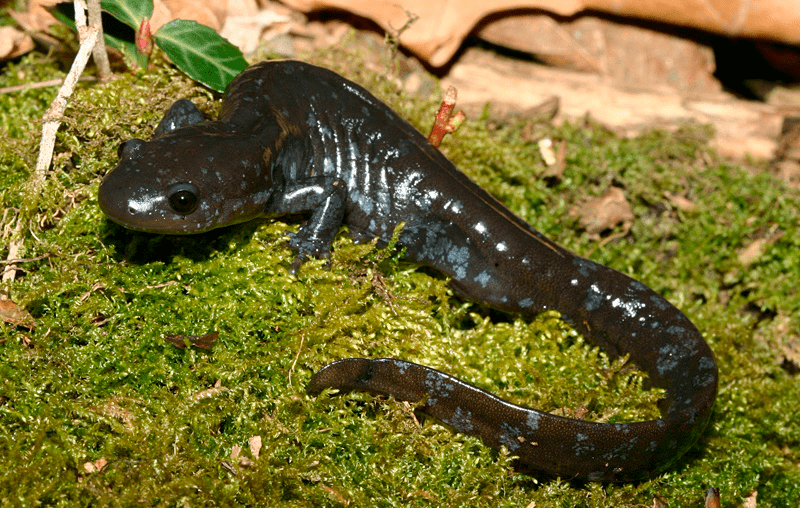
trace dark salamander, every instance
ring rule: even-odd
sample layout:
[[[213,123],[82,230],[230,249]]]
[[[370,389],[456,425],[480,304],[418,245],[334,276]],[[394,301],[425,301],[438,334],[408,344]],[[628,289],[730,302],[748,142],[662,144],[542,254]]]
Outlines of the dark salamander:
[[[437,370],[396,359],[344,359],[324,367],[312,378],[307,392],[315,396],[328,387],[344,391],[359,390],[424,404],[420,411],[463,433],[480,437],[489,447],[504,446],[528,468],[564,477],[603,481],[630,481],[651,477],[675,462],[697,439],[708,422],[717,391],[718,374],[714,356],[698,330],[681,312],[646,286],[618,272],[575,255],[547,239],[463,175],[419,133],[363,88],[328,70],[295,61],[270,61],[251,66],[230,84],[218,121],[206,122],[190,101],[178,101],[167,113],[149,142],[134,139],[120,146],[120,164],[106,176],[99,188],[99,206],[114,221],[133,230],[170,234],[198,233],[256,218],[302,213],[311,215],[288,243],[297,256],[294,271],[309,257],[329,257],[332,240],[344,224],[356,241],[389,240],[397,224],[406,222],[399,241],[411,259],[447,274],[459,296],[528,318],[553,308],[593,343],[613,357],[627,354],[649,377],[650,385],[665,388],[661,419],[624,424],[603,424],[565,418],[511,404]]]

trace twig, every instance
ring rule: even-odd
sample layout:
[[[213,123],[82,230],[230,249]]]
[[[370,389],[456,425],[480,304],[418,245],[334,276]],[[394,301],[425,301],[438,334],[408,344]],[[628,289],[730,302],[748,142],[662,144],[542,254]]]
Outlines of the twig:
[[[37,261],[51,257],[49,253],[43,255],[31,258],[20,258],[4,260],[0,260],[0,265],[5,264],[9,264],[24,263]]]
[[[445,96],[436,115],[435,121],[428,138],[429,142],[436,148],[441,144],[443,138],[446,134],[455,132],[461,124],[466,118],[465,114],[460,111],[455,114],[452,113],[456,103],[457,95],[457,91],[455,87],[449,86],[445,93]]]
[[[93,50],[93,58],[98,70],[98,78],[101,83],[107,83],[111,78],[110,65],[105,45],[104,38],[102,36],[98,38]],[[88,17],[89,25],[96,28],[103,35],[101,8],[101,4],[100,0],[89,0],[88,7]]]
[[[4,94],[13,93],[26,90],[43,88],[62,85],[64,81],[62,78],[34,83],[29,83],[7,87],[0,88],[0,94]],[[93,76],[82,76],[78,81],[84,82],[97,80],[97,78]]]
[[[297,353],[291,366],[288,374],[288,378],[287,382],[291,387],[291,383],[292,373],[293,373],[298,360],[302,350],[305,338],[304,333],[301,337],[301,342],[298,348]]]
[[[73,92],[75,86],[86,65],[99,36],[99,28],[86,26],[85,11],[86,7],[83,0],[75,0],[75,15],[76,25],[81,45],[64,83],[43,118],[42,137],[39,154],[36,167],[26,186],[26,204],[20,212],[9,247],[7,259],[12,260],[20,257],[24,243],[23,226],[28,220],[28,215],[32,213],[36,208],[38,200],[47,172],[52,160],[56,133],[61,123],[61,119],[66,108],[67,100]],[[17,268],[14,264],[7,264],[1,280],[5,283],[13,280],[16,276]]]

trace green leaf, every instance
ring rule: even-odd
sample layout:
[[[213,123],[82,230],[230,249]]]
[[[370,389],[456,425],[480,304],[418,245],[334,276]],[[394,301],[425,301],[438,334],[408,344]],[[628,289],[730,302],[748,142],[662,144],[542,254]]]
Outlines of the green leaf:
[[[161,27],[154,36],[156,43],[167,55],[175,65],[193,79],[212,89],[219,91],[224,91],[230,81],[247,67],[247,63],[239,50],[210,28],[192,21],[180,20],[175,20]]]
[[[148,58],[137,51],[134,40],[135,32],[135,26],[132,31],[131,26],[116,19],[108,13],[103,12],[103,20],[104,38],[107,46],[116,50],[123,54],[126,59],[129,62],[141,68],[146,68],[148,63]],[[47,10],[58,20],[68,26],[71,30],[75,31],[74,12],[72,4],[60,4]]]
[[[107,12],[120,21],[131,27],[136,31],[139,27],[143,19],[151,17],[153,12],[153,0],[101,0],[101,6],[102,10]]]

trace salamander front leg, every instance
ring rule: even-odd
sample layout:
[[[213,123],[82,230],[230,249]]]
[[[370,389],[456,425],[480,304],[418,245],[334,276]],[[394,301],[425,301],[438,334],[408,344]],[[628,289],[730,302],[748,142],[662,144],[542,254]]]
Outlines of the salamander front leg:
[[[297,233],[290,235],[289,247],[297,254],[290,272],[296,274],[304,262],[311,257],[326,259],[330,257],[331,246],[336,234],[342,225],[345,210],[346,194],[346,185],[343,180],[331,177],[323,176],[301,181],[287,186],[282,198],[270,211],[279,214],[311,212],[309,220],[301,226]]]

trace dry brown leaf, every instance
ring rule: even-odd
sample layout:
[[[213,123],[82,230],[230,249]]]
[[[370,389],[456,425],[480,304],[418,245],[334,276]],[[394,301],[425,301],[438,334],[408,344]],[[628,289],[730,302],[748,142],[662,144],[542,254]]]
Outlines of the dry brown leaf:
[[[541,156],[545,163],[547,167],[555,166],[558,161],[555,150],[553,147],[553,142],[551,138],[543,138],[538,141],[538,146]]]
[[[107,459],[101,458],[93,462],[86,462],[83,466],[85,471],[88,473],[100,472],[105,468],[108,463]]]
[[[758,238],[747,246],[739,250],[737,256],[739,261],[744,267],[748,267],[759,259],[765,253],[769,240],[766,238]]]
[[[763,38],[795,45],[800,44],[800,32],[796,28],[800,23],[800,7],[797,0],[768,0],[744,3],[731,0],[710,3],[703,0],[680,0],[649,2],[622,0],[610,3],[605,0],[529,0],[525,2],[510,0],[444,0],[437,2],[426,0],[283,0],[286,4],[305,12],[328,9],[344,10],[372,20],[388,32],[395,32],[406,24],[410,15],[419,17],[401,37],[401,43],[420,57],[436,67],[446,64],[460,47],[463,40],[474,28],[478,22],[495,13],[525,8],[535,9],[567,17],[589,10],[611,13],[615,16],[644,19],[679,26],[686,26],[727,36]]]
[[[602,232],[622,224],[625,230],[629,229],[634,217],[630,205],[626,199],[622,190],[613,186],[602,196],[590,200],[581,207],[574,209],[569,213],[573,216],[577,215],[580,226],[586,230],[589,235],[597,236]]]
[[[150,21],[151,29],[154,33],[162,26],[176,19],[191,20],[209,27],[218,32],[224,24],[226,16],[226,2],[221,2],[217,0],[155,0],[153,14]]]
[[[757,491],[753,491],[745,500],[743,504],[742,505],[743,508],[756,508],[757,506]]]
[[[20,326],[32,330],[35,328],[35,320],[26,310],[10,300],[0,300],[0,317],[5,322],[16,326]]]
[[[292,30],[294,22],[290,11],[284,6],[271,7],[259,12],[254,4],[254,12],[245,12],[235,15],[229,14],[220,34],[230,42],[238,47],[243,53],[248,54],[255,50],[262,39],[270,40],[281,35],[286,35]]]
[[[0,28],[0,61],[9,60],[26,53],[32,50],[34,46],[32,38],[14,27],[4,26]]]
[[[596,77],[552,68],[499,56],[495,53],[471,47],[459,56],[459,60],[441,81],[442,86],[456,86],[459,91],[459,104],[467,113],[480,115],[488,102],[494,114],[499,110],[523,111],[554,95],[559,97],[559,118],[582,118],[589,114],[595,120],[623,136],[636,136],[649,129],[660,128],[671,130],[686,124],[688,119],[699,124],[712,124],[716,133],[710,144],[720,153],[737,158],[747,155],[769,159],[773,156],[785,114],[777,107],[736,99],[726,94],[698,97],[688,97],[675,91],[649,91],[620,89]]]
[[[680,195],[676,195],[669,192],[665,192],[664,195],[668,200],[672,206],[681,211],[686,212],[693,212],[696,208],[695,203],[685,197]]]
[[[784,234],[782,231],[778,231],[774,226],[771,231],[765,236],[758,238],[744,248],[740,249],[737,256],[739,261],[744,267],[748,267],[761,258],[766,252],[768,247],[778,241]]]
[[[657,498],[653,498],[653,503],[651,508],[667,508],[668,505],[664,502]]]
[[[215,397],[224,392],[227,391],[227,388],[221,385],[221,380],[217,380],[213,388],[203,390],[195,394],[192,398],[196,401]]]
[[[136,419],[136,417],[132,412],[121,406],[114,401],[110,401],[101,408],[101,412],[107,416],[114,418],[122,423],[126,431],[131,432],[134,430],[133,423]]]
[[[28,10],[24,12],[9,11],[10,16],[26,31],[45,32],[49,26],[58,23],[55,19],[46,9],[64,1],[65,0],[29,0],[28,5]]]
[[[262,448],[262,440],[260,436],[254,436],[248,439],[249,449],[250,447],[251,454],[256,461],[259,457],[261,448]]]

